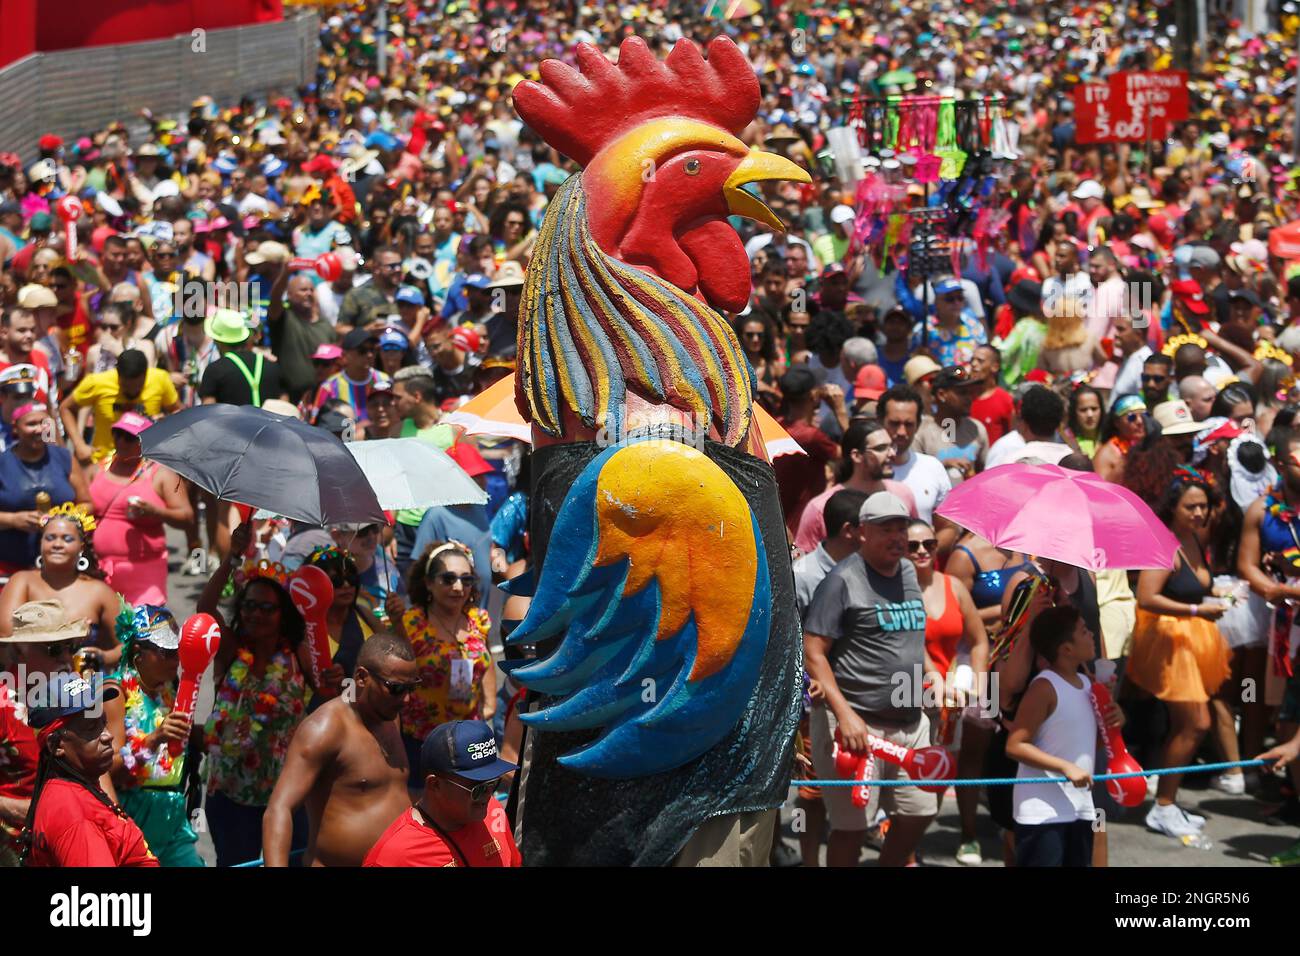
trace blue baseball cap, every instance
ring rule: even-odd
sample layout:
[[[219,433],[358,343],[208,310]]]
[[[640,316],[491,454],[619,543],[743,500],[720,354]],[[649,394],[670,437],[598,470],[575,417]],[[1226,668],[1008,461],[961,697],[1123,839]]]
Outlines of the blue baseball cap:
[[[101,676],[97,675],[89,682],[79,675],[65,672],[53,678],[47,687],[47,706],[31,707],[28,716],[28,725],[35,729],[43,729],[59,719],[89,712],[97,714],[101,711],[103,702],[116,698],[119,694],[119,688],[113,684],[104,684]]]
[[[464,286],[481,290],[486,289],[490,286],[491,282],[490,278],[480,273],[475,273],[467,276],[464,283]]]
[[[936,296],[940,296],[955,292],[965,292],[961,281],[954,277],[948,276],[937,281],[934,288]]]
[[[423,297],[419,289],[413,286],[405,285],[399,288],[395,295],[395,300],[400,303],[416,305],[423,305],[424,301]]]
[[[500,759],[494,735],[488,723],[475,720],[461,720],[441,724],[427,735],[422,745],[420,765],[422,775],[453,775],[476,782],[493,780],[518,769],[517,765]]]
[[[382,350],[394,350],[403,351],[408,347],[409,343],[407,336],[399,330],[395,328],[387,328],[379,335],[379,348]]]

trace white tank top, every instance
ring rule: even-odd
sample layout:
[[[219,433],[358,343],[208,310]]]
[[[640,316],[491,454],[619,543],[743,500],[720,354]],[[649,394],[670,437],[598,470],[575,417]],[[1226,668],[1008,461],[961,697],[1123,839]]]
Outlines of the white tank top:
[[[1083,687],[1074,687],[1053,671],[1047,670],[1037,675],[1034,680],[1048,680],[1056,692],[1057,702],[1054,712],[1041,724],[1031,743],[1045,753],[1067,760],[1089,773],[1094,772],[1097,726],[1091,700],[1091,689],[1085,676],[1079,675]],[[1021,824],[1053,824],[1095,819],[1091,790],[1077,788],[1069,783],[1018,784],[1013,787],[1014,821]],[[1032,780],[1060,774],[1020,764],[1017,775],[1017,780]]]

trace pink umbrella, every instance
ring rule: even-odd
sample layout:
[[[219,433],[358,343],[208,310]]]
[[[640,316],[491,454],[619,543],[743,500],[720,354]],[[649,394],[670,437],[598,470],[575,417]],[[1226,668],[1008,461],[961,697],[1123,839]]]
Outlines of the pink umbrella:
[[[958,485],[935,512],[990,541],[994,546],[1095,571],[1109,569],[1166,569],[1172,567],[1179,542],[1142,500],[1125,488],[1095,475],[1051,465],[1012,464],[996,467]]]

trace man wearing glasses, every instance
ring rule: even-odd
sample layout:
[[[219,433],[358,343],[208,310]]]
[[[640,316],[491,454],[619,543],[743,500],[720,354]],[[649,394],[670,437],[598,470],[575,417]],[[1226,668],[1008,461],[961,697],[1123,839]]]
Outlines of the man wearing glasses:
[[[405,699],[420,683],[414,650],[404,638],[383,632],[372,635],[360,649],[353,686],[345,685],[343,695],[328,701],[301,723],[294,735],[281,774],[272,794],[262,823],[265,865],[287,867],[293,832],[293,814],[305,803],[310,831],[305,866],[358,866],[389,825],[409,811],[412,802],[407,788],[408,764],[397,722]]]
[[[352,419],[358,425],[355,437],[358,441],[365,437],[365,427],[370,422],[367,406],[371,389],[379,382],[390,383],[389,376],[373,367],[378,347],[378,335],[364,328],[354,328],[341,340],[343,368],[325,380],[317,391],[313,407],[319,409],[330,399],[338,399],[347,402],[352,412]]]
[[[925,318],[923,334],[919,331],[914,337],[913,350],[925,348],[940,366],[968,365],[977,347],[988,342],[987,331],[982,321],[968,308],[963,283],[955,277],[948,276],[938,279],[934,284],[935,301],[933,313]]]
[[[518,769],[516,765],[500,759],[490,726],[481,721],[465,720],[440,724],[425,739],[421,749],[420,768],[426,784],[416,804],[397,817],[365,856],[365,867],[517,867],[523,863],[503,808],[493,796],[503,776]]]

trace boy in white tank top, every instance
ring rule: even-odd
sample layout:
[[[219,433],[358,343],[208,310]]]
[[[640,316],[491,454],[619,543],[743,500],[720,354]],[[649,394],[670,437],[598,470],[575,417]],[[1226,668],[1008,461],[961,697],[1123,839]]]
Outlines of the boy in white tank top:
[[[1038,657],[1051,663],[1029,683],[1018,709],[1016,722],[1007,741],[1006,754],[1020,763],[1013,795],[1017,866],[1089,866],[1092,858],[1094,811],[1091,791],[1099,733],[1092,705],[1090,682],[1079,668],[1095,655],[1094,638],[1073,606],[1049,608],[1035,619],[1028,639]],[[1042,778],[1064,775],[1070,783],[1041,783]]]

